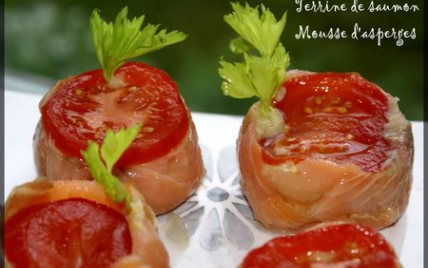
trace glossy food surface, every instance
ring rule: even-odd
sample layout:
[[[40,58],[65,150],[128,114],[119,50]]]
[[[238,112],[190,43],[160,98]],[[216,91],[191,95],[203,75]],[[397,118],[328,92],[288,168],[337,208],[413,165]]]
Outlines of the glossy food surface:
[[[399,267],[394,252],[384,238],[377,232],[369,228],[351,224],[326,226],[303,233],[274,239],[263,246],[249,253],[242,264],[241,268],[264,268],[268,267],[277,268],[352,268],[390,268]]]
[[[132,242],[127,220],[122,214],[104,205],[79,198],[73,198],[54,202],[37,204],[26,208],[16,213],[5,222],[5,255],[14,268],[56,268],[60,267],[75,268],[108,268],[121,258],[129,254],[132,249]]]
[[[102,70],[93,70],[74,77],[69,78],[59,83],[52,94],[41,107],[43,125],[57,147],[64,155],[81,158],[80,150],[86,149],[88,140],[94,140],[101,144],[107,129],[119,130],[119,129],[133,126],[139,123],[143,125],[140,134],[118,162],[117,166],[130,166],[140,164],[155,159],[164,155],[179,144],[188,131],[189,123],[188,112],[175,84],[167,74],[160,70],[145,64],[132,62],[125,64],[116,71],[117,84],[114,89],[106,85]]]
[[[361,167],[364,172],[377,172],[388,157],[388,153],[392,148],[383,137],[385,133],[384,126],[387,122],[386,113],[388,109],[388,100],[384,93],[376,86],[366,80],[356,73],[321,73],[305,75],[290,79],[283,84],[285,96],[281,99],[274,102],[274,106],[283,112],[285,124],[289,127],[287,132],[269,139],[259,141],[264,148],[264,160],[270,164],[279,164],[289,161],[297,163],[307,158],[322,159],[327,159],[337,163],[353,163]]]

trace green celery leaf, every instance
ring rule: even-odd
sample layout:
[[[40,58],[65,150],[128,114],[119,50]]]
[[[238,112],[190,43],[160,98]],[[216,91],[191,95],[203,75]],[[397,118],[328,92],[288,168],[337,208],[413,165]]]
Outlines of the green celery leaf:
[[[251,44],[264,56],[271,56],[276,47],[280,41],[280,37],[284,29],[286,21],[286,14],[285,12],[280,21],[276,21],[275,15],[262,5],[261,6],[261,15],[259,11],[259,7],[253,8],[248,5],[242,6],[238,3],[232,3],[233,13],[225,16],[224,19],[240,36]]]
[[[278,86],[282,84],[285,78],[286,73],[285,72],[286,68],[288,67],[290,63],[290,59],[289,55],[281,43],[280,42],[271,58],[273,66],[277,69]]]
[[[275,68],[268,59],[260,57],[252,56],[254,57],[248,56],[249,59],[245,61],[251,61],[250,65],[251,81],[256,89],[258,95],[261,101],[265,104],[269,106],[274,93],[276,93],[276,90],[278,87],[277,73]]]
[[[244,39],[241,37],[237,37],[239,38],[232,39],[229,45],[230,50],[234,53],[236,54],[240,54],[248,52],[254,49],[254,47]]]
[[[122,129],[115,133],[111,130],[108,130],[101,149],[101,156],[105,163],[108,171],[111,172],[115,164],[128,147],[130,146],[132,142],[139,133],[141,128],[141,124],[131,128],[125,129],[127,130]]]
[[[126,207],[129,209],[131,199],[129,193],[119,179],[111,173],[114,165],[136,137],[137,137],[142,126],[138,125],[134,127],[119,131],[115,133],[111,130],[107,131],[106,137],[103,142],[101,149],[97,143],[89,141],[87,150],[81,152],[82,155],[86,163],[93,178],[99,183],[103,185],[109,197],[116,202],[120,203],[125,202]]]
[[[222,66],[219,70],[219,74],[224,80],[221,86],[224,94],[236,98],[249,98],[257,95],[256,91],[253,87],[250,80],[249,75],[249,71],[246,65],[242,63],[234,63],[234,64],[224,61],[220,61],[221,66]]]
[[[168,32],[165,30],[158,31],[160,25],[154,25],[148,24],[141,30],[144,20],[144,16],[138,17],[131,20],[127,19],[128,10],[126,6],[119,13],[113,23],[107,23],[99,16],[99,10],[95,9],[92,14],[90,21],[92,37],[97,56],[104,71],[104,75],[107,81],[110,81],[114,74],[114,71],[128,60],[160,49],[164,47],[184,40],[188,35],[177,31]]]
[[[242,63],[231,63],[221,60],[220,63],[219,74],[224,81],[221,86],[224,94],[235,98],[248,98],[256,96],[261,100],[261,114],[265,117],[270,110],[271,102],[285,78],[286,69],[289,64],[289,56],[280,42],[280,38],[285,26],[286,18],[286,13],[282,16],[281,20],[277,21],[272,13],[264,6],[253,8],[248,5],[242,6],[238,3],[232,3],[234,12],[224,17],[225,21],[239,34],[239,37],[232,40],[229,46],[233,53],[243,54],[244,60]]]

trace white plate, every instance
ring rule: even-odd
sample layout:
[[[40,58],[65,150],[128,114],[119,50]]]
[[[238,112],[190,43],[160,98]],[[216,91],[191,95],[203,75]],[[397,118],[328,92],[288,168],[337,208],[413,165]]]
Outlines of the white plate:
[[[171,257],[171,267],[178,268],[229,268],[236,267],[249,250],[262,244],[271,238],[280,234],[267,231],[252,219],[251,211],[242,195],[237,181],[239,177],[235,151],[235,143],[240,126],[242,117],[195,113],[193,117],[196,125],[207,171],[207,176],[196,194],[171,214],[159,217],[159,231],[166,244]],[[6,90],[5,99],[6,104],[5,145],[5,196],[15,186],[34,179],[36,175],[32,156],[32,136],[39,117],[38,105],[41,95],[30,94]],[[423,268],[423,124],[417,121],[413,126],[415,145],[414,181],[408,210],[396,225],[381,231],[393,245],[405,268]]]

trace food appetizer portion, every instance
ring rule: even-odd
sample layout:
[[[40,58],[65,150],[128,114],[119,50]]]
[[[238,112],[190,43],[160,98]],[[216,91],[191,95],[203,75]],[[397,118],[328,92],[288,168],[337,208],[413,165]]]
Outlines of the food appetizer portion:
[[[196,190],[205,173],[195,127],[190,114],[182,98],[174,81],[163,71],[143,63],[133,62],[126,62],[127,60],[184,40],[187,36],[180,32],[158,31],[159,25],[147,25],[140,30],[144,17],[135,18],[131,21],[127,19],[127,10],[125,7],[118,15],[114,23],[106,23],[101,19],[97,10],[93,12],[91,19],[93,40],[102,68],[67,78],[57,83],[45,96],[40,103],[41,119],[37,127],[34,139],[34,152],[38,175],[53,180],[90,180],[91,176],[84,162],[80,151],[86,149],[88,140],[93,140],[99,143],[104,139],[107,129],[117,130],[138,124],[143,125],[138,136],[114,167],[113,172],[124,182],[129,182],[142,193],[156,214],[168,212],[180,204]]]
[[[290,59],[279,41],[284,28],[286,14],[278,22],[271,12],[262,6],[261,15],[258,8],[233,4],[234,13],[225,17],[226,22],[241,36],[230,43],[232,51],[244,54],[244,63],[233,63],[222,61],[219,72],[224,81],[222,87],[225,94],[237,98],[259,97],[260,101],[252,106],[244,119],[237,145],[242,180],[241,185],[257,220],[267,227],[283,229],[302,227],[320,222],[341,220],[358,222],[376,228],[383,228],[392,224],[403,214],[408,203],[412,179],[413,151],[413,139],[410,124],[399,110],[396,99],[356,73],[315,73],[304,71],[286,71]]]
[[[273,239],[264,245],[250,252],[245,258],[239,268],[291,267],[308,268],[344,268],[348,267],[357,268],[402,268],[393,249],[381,235],[373,229],[359,225],[358,224],[340,224],[324,225],[296,235],[286,236]]]
[[[168,255],[156,232],[156,220],[155,215],[140,193],[130,184],[123,184],[111,173],[112,167],[139,132],[139,127],[116,133],[109,131],[101,149],[93,142],[83,154],[96,181],[62,180],[52,180],[41,179],[16,187],[8,198],[5,209],[4,239],[6,267],[13,268],[56,268],[60,267],[79,268],[169,268]]]

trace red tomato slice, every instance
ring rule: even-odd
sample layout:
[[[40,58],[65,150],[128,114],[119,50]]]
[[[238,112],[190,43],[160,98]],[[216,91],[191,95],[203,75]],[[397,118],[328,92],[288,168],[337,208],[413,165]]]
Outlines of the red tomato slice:
[[[43,124],[47,132],[53,139],[57,148],[67,156],[81,158],[80,151],[86,149],[88,140],[92,140],[102,144],[107,129],[112,129],[116,131],[122,128],[131,127],[139,123],[143,124],[140,134],[117,163],[118,167],[137,165],[163,156],[180,143],[188,131],[189,125],[189,117],[187,109],[174,82],[165,72],[145,64],[133,62],[125,64],[116,71],[115,75],[123,80],[126,84],[118,88],[112,89],[106,85],[102,70],[93,70],[65,80],[57,86],[56,90],[41,110]]]
[[[131,252],[132,244],[128,223],[124,215],[104,205],[83,199],[76,198],[47,203],[38,204],[27,208],[17,213],[5,222],[5,255],[14,268],[56,268],[60,267],[75,268],[106,268]]]
[[[390,268],[399,267],[394,252],[384,238],[377,232],[369,228],[351,224],[342,224],[324,227],[292,236],[288,236],[274,239],[263,246],[250,252],[244,260],[241,268],[262,268],[271,267],[304,268],[330,268],[334,267],[353,268]]]
[[[313,158],[328,159],[338,163],[354,163],[360,166],[365,172],[374,172],[379,171],[383,162],[387,159],[390,146],[383,137],[385,132],[384,126],[387,122],[386,113],[388,109],[388,100],[384,93],[376,86],[354,73],[320,73],[297,77],[286,81],[283,85],[286,90],[285,97],[278,102],[274,102],[274,106],[284,113],[284,119],[289,128],[288,132],[273,138],[260,141],[264,148],[264,159],[271,164],[279,164],[290,160],[296,163],[309,157]]]

